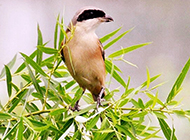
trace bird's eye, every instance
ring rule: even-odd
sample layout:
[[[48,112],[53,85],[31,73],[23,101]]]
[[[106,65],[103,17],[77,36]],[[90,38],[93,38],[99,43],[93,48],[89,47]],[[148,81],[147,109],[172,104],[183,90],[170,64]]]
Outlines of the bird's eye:
[[[91,11],[90,13],[92,16],[93,12],[93,11]]]

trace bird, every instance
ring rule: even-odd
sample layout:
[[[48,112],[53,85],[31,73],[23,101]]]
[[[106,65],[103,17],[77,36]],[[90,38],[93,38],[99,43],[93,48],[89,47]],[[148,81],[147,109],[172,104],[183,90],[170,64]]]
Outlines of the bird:
[[[107,15],[102,9],[95,7],[91,6],[87,6],[82,8],[78,10],[72,19],[68,26],[66,30],[66,34],[67,36],[64,42],[61,52],[61,56],[68,70],[71,75],[83,90],[83,95],[86,89],[91,92],[93,99],[97,102],[96,109],[101,105],[101,100],[105,95],[105,81],[106,77],[105,62],[105,53],[102,45],[97,35],[96,35],[95,31],[100,24],[104,22],[109,22],[113,21],[113,18]],[[71,110],[75,111],[75,110],[79,111],[79,100],[75,103],[74,107],[70,107]]]

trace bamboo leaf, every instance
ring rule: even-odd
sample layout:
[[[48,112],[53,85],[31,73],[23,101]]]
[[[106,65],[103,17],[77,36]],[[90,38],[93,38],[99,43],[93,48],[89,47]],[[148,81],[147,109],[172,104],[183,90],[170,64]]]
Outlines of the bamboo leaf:
[[[47,75],[41,68],[37,63],[36,63],[29,57],[23,53],[20,53],[25,59],[27,63],[31,65],[35,70],[41,74],[46,77]]]
[[[43,41],[42,34],[38,23],[37,29],[38,33],[38,40],[37,45],[43,45]],[[41,65],[42,58],[42,54],[43,55],[41,50],[37,49],[37,54],[36,63],[39,65]]]
[[[159,118],[162,119],[167,119],[167,117],[162,113],[155,111],[152,112]]]
[[[6,140],[7,138],[11,136],[11,134],[17,130],[17,127],[19,123],[18,121],[9,131],[2,139],[2,140]]]
[[[96,124],[98,120],[100,117],[99,115],[96,115],[94,118],[90,119],[91,120],[87,122],[86,125],[86,129],[89,130],[93,128]]]
[[[134,140],[138,140],[132,132],[131,133],[129,129],[125,129],[127,128],[121,125],[116,124],[118,125],[114,126],[120,131],[124,133],[125,133],[125,135],[130,137],[130,138]]]
[[[54,49],[57,49],[57,42],[58,28],[58,23],[60,15],[58,15],[57,18],[56,25],[55,25],[54,38]]]
[[[147,69],[147,89],[149,89],[150,83],[150,75],[148,67]]]
[[[6,77],[7,89],[9,98],[12,94],[12,78],[11,73],[8,67],[8,66],[5,65]]]
[[[59,24],[60,29],[59,42],[59,50],[61,48],[61,44],[64,39],[64,30],[63,21],[63,17],[61,20],[61,24]]]
[[[157,75],[151,78],[150,79],[150,83],[157,79],[157,78],[161,76],[159,75]],[[147,81],[145,81],[142,85],[141,83],[141,88],[145,87],[147,85]]]
[[[16,54],[13,58],[7,65],[7,66],[10,70],[14,65],[16,61],[17,56]],[[3,68],[0,75],[0,79],[4,77],[6,73],[5,68]]]
[[[116,70],[122,73],[121,69],[112,63],[113,62],[107,59],[105,61],[106,65],[109,65],[109,67],[113,67],[111,66],[114,65],[114,70]]]
[[[129,32],[132,30],[134,30],[132,29],[134,28],[130,29],[127,31],[126,31],[114,39],[110,42],[104,46],[104,50],[105,50],[111,46],[119,40]]]
[[[162,131],[164,135],[167,140],[177,140],[176,136],[175,135],[173,131],[172,133],[172,131],[168,125],[165,121],[164,119],[158,118],[159,123],[161,127]],[[174,132],[174,129],[173,130]]]
[[[11,119],[11,117],[8,113],[0,112],[0,120],[4,120]]]
[[[23,89],[25,90],[22,90],[16,93],[16,96],[11,100],[9,105],[10,107],[8,111],[9,113],[13,111],[12,110],[16,109],[15,108],[22,99],[26,94],[28,91],[28,89]]]
[[[64,136],[64,132],[65,133],[68,128],[69,130],[69,128],[73,123],[74,119],[69,119],[68,121],[64,122],[63,126],[62,124],[62,128],[61,131],[60,129],[61,133],[60,132],[57,139],[59,138],[63,138],[60,136],[63,134]]]
[[[31,78],[35,88],[38,93],[40,93],[41,97],[43,94],[39,85],[30,67],[26,62],[27,69],[28,67],[29,74]]]
[[[178,77],[169,94],[167,98],[166,103],[168,103],[176,96],[178,92],[176,91],[179,91],[182,83],[189,69],[190,65],[190,59],[189,59],[182,70],[182,71]]]
[[[75,94],[75,95],[71,103],[71,107],[72,106],[82,97],[83,93],[83,89],[81,88],[79,88]]]
[[[20,72],[26,67],[24,61],[16,71],[15,74]],[[32,59],[36,56],[37,52],[38,51],[34,51],[29,57]]]
[[[108,56],[110,58],[119,57],[117,56],[123,55],[127,53],[142,47],[146,45],[152,44],[150,43],[152,42],[147,42],[149,43],[146,43],[135,45],[125,48],[122,49],[113,53]]]
[[[42,67],[53,62],[55,58],[54,54],[53,56],[51,56],[42,61],[41,65]]]
[[[57,54],[58,52],[58,50],[52,48],[46,47],[45,47],[42,45],[38,45],[37,48],[43,52],[47,54]]]
[[[22,140],[23,138],[23,134],[24,128],[23,123],[23,119],[22,116],[19,122],[18,131],[17,129],[18,132],[17,140],[18,138],[18,140]]]
[[[120,31],[122,27],[119,27],[119,28],[112,32],[106,35],[100,39],[100,42],[103,43],[109,39],[113,36],[119,31]]]
[[[121,77],[115,70],[112,71],[112,66],[110,66],[108,61],[105,61],[106,71],[111,74],[112,73],[112,75],[116,81],[118,81],[123,87],[126,87],[126,84],[125,81]],[[112,72],[113,72],[113,73]]]

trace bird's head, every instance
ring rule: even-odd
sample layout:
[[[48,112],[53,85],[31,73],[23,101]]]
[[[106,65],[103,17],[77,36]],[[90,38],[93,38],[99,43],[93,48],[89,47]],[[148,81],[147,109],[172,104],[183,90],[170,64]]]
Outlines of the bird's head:
[[[101,24],[99,23],[105,22],[109,22],[113,21],[112,17],[111,17],[107,15],[106,15],[104,11],[98,8],[94,7],[85,7],[81,9],[77,12],[76,13],[73,18],[72,21],[73,27],[74,25],[77,30],[81,30],[85,32],[95,31],[95,30],[98,26],[99,25]],[[69,26],[71,26],[70,24]]]

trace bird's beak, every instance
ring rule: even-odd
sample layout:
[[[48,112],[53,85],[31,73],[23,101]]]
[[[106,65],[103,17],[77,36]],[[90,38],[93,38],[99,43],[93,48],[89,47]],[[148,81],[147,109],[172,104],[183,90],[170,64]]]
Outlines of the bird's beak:
[[[100,21],[105,22],[109,22],[114,21],[112,17],[108,16],[106,16],[100,19],[102,20]]]

